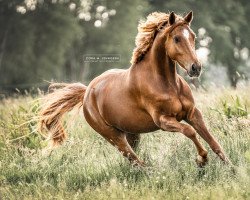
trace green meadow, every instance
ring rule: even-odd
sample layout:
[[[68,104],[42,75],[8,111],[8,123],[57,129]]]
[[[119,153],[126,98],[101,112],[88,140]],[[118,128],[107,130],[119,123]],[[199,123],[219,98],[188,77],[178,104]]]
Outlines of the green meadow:
[[[40,101],[30,95],[7,98],[0,101],[0,199],[87,199],[91,200],[99,199],[198,199],[221,200],[250,199],[250,98],[249,87],[243,86],[237,90],[227,89],[211,89],[207,91],[202,90],[194,91],[197,107],[201,109],[208,127],[221,144],[233,165],[226,165],[219,160],[204,141],[202,142],[209,151],[209,164],[203,168],[197,168],[195,161],[197,153],[192,141],[181,134],[159,131],[153,133],[143,134],[137,154],[146,162],[148,167],[142,169],[130,166],[127,160],[122,157],[115,148],[107,142],[86,123],[81,111],[73,111],[65,116],[64,120],[67,124],[68,138],[64,144],[49,153],[46,149],[47,141],[37,130],[36,116],[39,109]]]

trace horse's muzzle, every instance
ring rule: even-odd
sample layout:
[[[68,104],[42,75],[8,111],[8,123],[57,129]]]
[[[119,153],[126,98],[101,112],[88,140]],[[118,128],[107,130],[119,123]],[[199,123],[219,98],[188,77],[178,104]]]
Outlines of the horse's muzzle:
[[[193,63],[189,71],[188,70],[188,75],[191,77],[199,77],[199,76],[201,72],[201,66],[202,65],[198,64]]]

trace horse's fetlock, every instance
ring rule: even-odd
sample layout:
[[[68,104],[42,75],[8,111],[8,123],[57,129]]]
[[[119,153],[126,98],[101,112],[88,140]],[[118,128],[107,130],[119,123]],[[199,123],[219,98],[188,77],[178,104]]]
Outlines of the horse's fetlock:
[[[221,149],[217,148],[213,149],[212,150],[217,154],[218,154],[222,153]]]
[[[198,167],[203,167],[207,164],[208,160],[207,157],[203,157],[199,155],[198,155],[196,159],[196,164],[197,162]]]
[[[204,157],[205,159],[207,157],[208,153],[208,151],[207,150],[203,150],[200,154],[200,156]]]

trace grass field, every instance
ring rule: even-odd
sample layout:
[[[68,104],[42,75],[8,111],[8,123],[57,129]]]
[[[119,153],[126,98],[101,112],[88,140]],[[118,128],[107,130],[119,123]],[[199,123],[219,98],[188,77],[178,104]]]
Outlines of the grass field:
[[[250,199],[250,87],[244,86],[236,90],[225,89],[193,92],[198,106],[202,111],[206,122],[209,128],[219,141],[232,162],[234,166],[225,166],[209,148],[209,164],[204,168],[200,169],[195,165],[196,150],[192,142],[181,134],[160,131],[143,135],[138,152],[140,158],[144,159],[149,167],[145,169],[132,168],[124,158],[109,144],[86,124],[82,114],[76,116],[73,112],[66,116],[66,120],[70,121],[67,127],[69,134],[67,141],[48,155],[43,150],[47,142],[36,132],[36,122],[30,120],[36,116],[38,102],[29,96],[5,99],[0,102],[0,199],[99,199],[219,199]]]

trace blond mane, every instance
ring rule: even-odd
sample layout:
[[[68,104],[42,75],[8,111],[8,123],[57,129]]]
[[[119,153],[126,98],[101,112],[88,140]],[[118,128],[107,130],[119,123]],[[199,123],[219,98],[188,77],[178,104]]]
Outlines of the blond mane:
[[[158,30],[168,22],[169,14],[160,12],[154,12],[150,14],[147,17],[146,21],[140,21],[138,27],[138,33],[135,40],[136,47],[133,51],[133,54],[131,60],[131,64],[135,64],[142,60],[144,55],[148,52],[152,45]],[[176,15],[177,20],[182,19],[182,17],[178,15]]]

